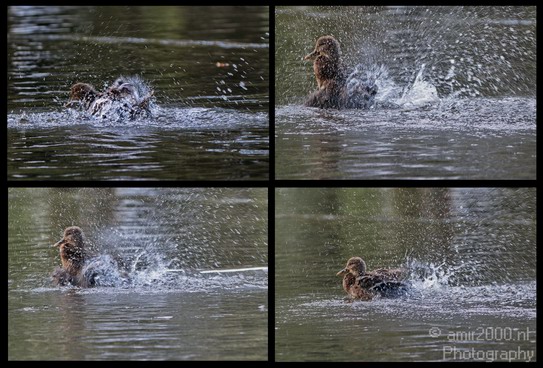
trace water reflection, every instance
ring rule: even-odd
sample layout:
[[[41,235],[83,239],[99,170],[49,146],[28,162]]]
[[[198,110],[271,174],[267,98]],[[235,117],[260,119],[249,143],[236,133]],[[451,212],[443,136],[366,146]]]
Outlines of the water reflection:
[[[253,127],[230,126],[229,129],[204,127],[195,127],[180,131],[173,128],[141,126],[123,127],[93,127],[80,125],[61,128],[46,127],[26,130],[8,129],[8,169],[10,179],[17,180],[84,180],[88,179],[113,180],[245,180],[249,179],[262,180],[269,177],[269,143],[267,126]]]

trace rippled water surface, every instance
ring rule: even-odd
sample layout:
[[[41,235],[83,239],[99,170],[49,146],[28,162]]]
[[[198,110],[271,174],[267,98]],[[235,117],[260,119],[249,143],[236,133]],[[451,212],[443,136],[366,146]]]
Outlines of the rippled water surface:
[[[87,180],[143,179],[152,180],[215,179],[268,179],[269,166],[269,7],[8,7],[8,178],[18,180],[36,179]],[[134,121],[101,120],[64,108],[71,85],[77,82],[91,83],[99,90],[105,90],[119,75],[140,75],[152,87],[159,108],[153,117]]]
[[[276,190],[275,354],[277,361],[536,361],[536,189],[467,188],[455,189],[324,189],[292,188]],[[395,299],[385,298],[347,303],[338,272],[352,256],[364,257],[369,270],[403,266],[410,270],[410,288],[406,295]]]
[[[331,7],[277,7],[276,12],[276,114],[275,125],[276,179],[536,179],[536,58],[535,7]],[[380,89],[376,96],[379,103],[369,110],[323,110],[302,107],[305,98],[316,88],[311,64],[301,58],[311,51],[317,37],[331,33],[340,41],[344,65],[349,70],[359,65],[377,78]]]
[[[106,359],[127,360],[138,359],[181,360],[266,360],[268,356],[267,189],[121,189],[20,189],[9,189],[8,256],[8,360],[83,360]],[[109,256],[122,261],[129,278],[127,282],[87,289],[52,286],[49,274],[60,264],[58,249],[50,247],[60,238],[64,227],[78,225],[84,230],[88,251],[96,258]],[[214,272],[248,268],[257,268],[253,270],[229,272]]]

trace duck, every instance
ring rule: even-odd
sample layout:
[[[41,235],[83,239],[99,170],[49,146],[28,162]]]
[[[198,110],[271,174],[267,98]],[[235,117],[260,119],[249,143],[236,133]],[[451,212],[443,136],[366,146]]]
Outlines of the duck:
[[[340,43],[333,36],[327,35],[317,39],[314,50],[302,59],[312,61],[314,73],[317,83],[317,90],[312,93],[307,99],[303,105],[310,107],[341,109],[344,108],[359,108],[363,109],[371,107],[378,89],[375,84],[371,85],[361,82],[353,76],[359,72],[348,74],[342,64]]]
[[[68,108],[78,107],[87,112],[92,116],[98,118],[133,119],[140,116],[152,116],[152,109],[154,102],[154,91],[149,89],[143,80],[137,76],[132,76],[128,77],[120,76],[103,92],[98,92],[91,84],[79,82],[71,86],[69,100],[64,106]]]
[[[56,267],[51,276],[53,284],[59,286],[66,286],[70,285],[83,288],[87,288],[102,285],[114,285],[117,279],[124,283],[127,280],[128,274],[118,272],[119,264],[110,257],[104,256],[90,257],[85,246],[83,230],[77,226],[71,226],[64,229],[63,238],[50,247],[54,248],[58,247],[61,261],[62,267]]]
[[[348,293],[348,300],[370,300],[377,296],[391,297],[403,294],[407,289],[408,285],[405,281],[407,271],[403,268],[389,269],[381,268],[370,272],[366,271],[366,262],[360,257],[351,257],[347,262],[346,266],[335,275],[339,276],[343,276],[343,289]]]
[[[83,270],[87,257],[87,253],[84,244],[84,236],[80,227],[72,226],[65,229],[62,239],[51,246],[58,247],[62,264],[61,268],[57,267],[52,274],[53,284],[64,286],[70,284],[74,286],[87,287],[95,285],[93,275],[84,275]]]

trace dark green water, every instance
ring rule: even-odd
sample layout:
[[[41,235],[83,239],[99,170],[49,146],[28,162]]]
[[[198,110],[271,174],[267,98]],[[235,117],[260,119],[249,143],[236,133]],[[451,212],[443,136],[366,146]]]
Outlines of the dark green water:
[[[346,7],[281,7],[275,9],[276,26],[275,165],[277,179],[358,179],[439,179],[536,179],[536,7],[392,7],[370,6]],[[357,65],[375,79],[380,91],[375,95],[379,103],[371,110],[321,110],[301,106],[308,95],[317,88],[311,64],[301,59],[314,48],[316,38],[325,35],[334,35],[341,44],[342,62],[349,73]]]
[[[269,8],[264,7],[8,7],[8,178],[16,180],[33,180],[37,178],[68,180],[188,180],[267,179],[269,175]],[[67,102],[70,86],[77,82],[88,82],[101,91],[119,76],[139,74],[154,90],[159,109],[154,117],[135,122],[114,122],[94,119],[71,113],[62,107]]]
[[[502,189],[498,188],[432,189],[348,189],[276,188],[275,317],[275,356],[277,361],[444,361],[536,360],[536,189]],[[341,280],[336,274],[351,256],[364,257],[369,269],[404,266],[411,270],[411,289],[407,295],[396,299],[378,299],[345,304]]]
[[[139,188],[69,189],[40,189],[10,188],[8,195],[8,360],[268,360],[268,271],[255,271],[201,274],[201,270],[264,267],[268,264],[267,189],[143,189]],[[125,261],[131,281],[128,285],[87,289],[52,286],[49,275],[60,262],[58,250],[49,247],[60,238],[63,228],[79,224],[86,236],[87,248],[95,255],[113,255]]]

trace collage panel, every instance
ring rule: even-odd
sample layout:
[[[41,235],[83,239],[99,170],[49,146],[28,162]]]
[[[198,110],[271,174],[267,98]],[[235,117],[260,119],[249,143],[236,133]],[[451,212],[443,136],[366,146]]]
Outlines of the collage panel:
[[[268,188],[117,188],[10,188],[8,192],[8,360],[241,360],[268,361]]]
[[[275,178],[279,180],[406,180],[419,179],[442,180],[536,180],[536,7],[386,6],[276,6],[275,14]]]
[[[276,366],[287,362],[536,361],[536,194],[536,6],[277,6],[270,1],[264,6],[7,6],[7,81],[6,170],[8,301],[8,360],[122,360],[249,361]]]
[[[201,360],[267,361],[269,357],[268,330],[268,212],[270,96],[270,6],[213,6],[7,6],[7,52],[6,199],[8,214],[8,360]]]
[[[276,362],[297,361],[536,361],[536,188],[276,188],[275,193],[275,356]]]
[[[7,12],[7,178],[16,181],[49,180],[146,180],[163,181],[186,180],[269,180],[269,6],[9,6]]]

